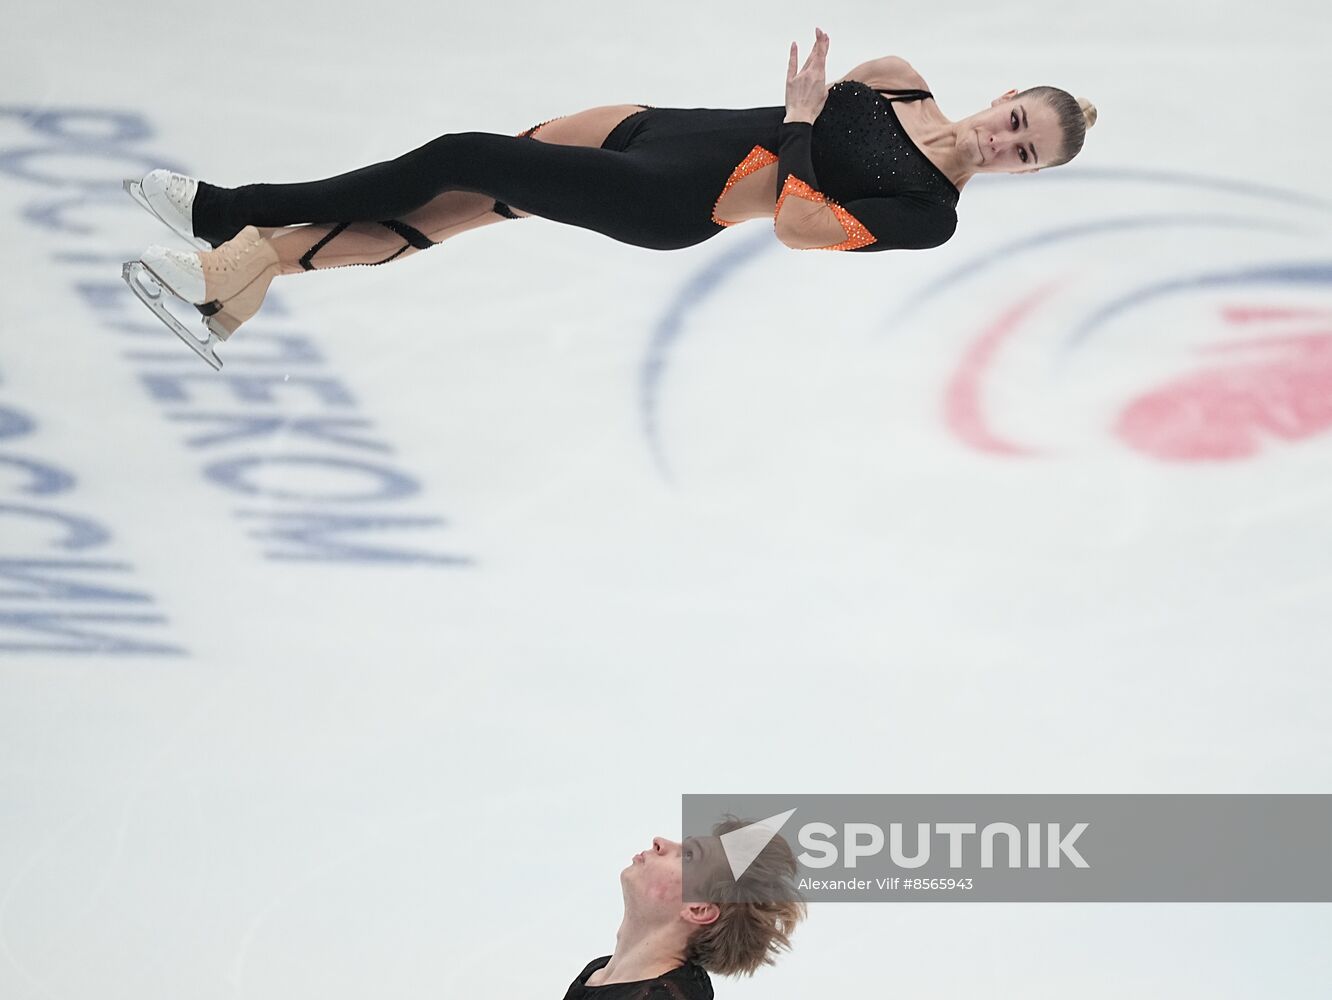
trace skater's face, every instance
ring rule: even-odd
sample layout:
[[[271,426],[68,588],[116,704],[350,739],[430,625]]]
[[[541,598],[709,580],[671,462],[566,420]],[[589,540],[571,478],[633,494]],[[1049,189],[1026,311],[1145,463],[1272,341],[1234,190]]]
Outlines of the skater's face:
[[[726,863],[718,837],[687,838],[682,844],[663,837],[654,837],[651,847],[635,855],[620,875],[627,905],[651,919],[666,921],[682,916],[692,923],[707,923],[716,918],[717,906],[709,903],[685,903],[683,899],[683,866],[686,861],[720,871]]]
[[[1011,90],[993,101],[989,109],[972,116],[968,121],[970,135],[964,137],[966,149],[976,172],[1013,173],[1031,172],[1047,166],[1061,155],[1064,147],[1063,131],[1054,109],[1044,100],[1030,96],[1017,99],[1015,91]]]

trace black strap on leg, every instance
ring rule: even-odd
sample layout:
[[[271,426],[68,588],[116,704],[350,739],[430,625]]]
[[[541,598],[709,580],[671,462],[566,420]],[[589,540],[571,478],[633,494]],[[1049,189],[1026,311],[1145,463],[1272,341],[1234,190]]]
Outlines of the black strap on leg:
[[[396,220],[386,220],[378,223],[403,238],[410,246],[420,250],[427,249],[437,244],[412,226]]]
[[[369,263],[368,266],[376,266],[390,262],[403,254],[409,249],[409,245],[405,245],[388,257],[383,260]]]
[[[347,228],[350,223],[339,223],[306,252],[301,258],[299,262],[303,269],[307,271],[314,270],[313,259],[318,252]]]
[[[385,220],[378,223],[398,235],[405,241],[403,246],[390,256],[380,261],[366,262],[364,266],[375,266],[390,262],[412,248],[423,250],[438,245],[414,227],[396,220]],[[300,258],[301,267],[306,271],[315,270],[314,261],[315,256],[334,239],[349,227],[350,223],[338,223]]]

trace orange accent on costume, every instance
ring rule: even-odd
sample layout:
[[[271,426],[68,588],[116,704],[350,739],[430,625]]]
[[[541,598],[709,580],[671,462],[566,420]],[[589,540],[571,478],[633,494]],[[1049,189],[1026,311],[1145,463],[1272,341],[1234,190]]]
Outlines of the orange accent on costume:
[[[756,145],[734,169],[714,203],[714,208],[712,214],[712,222],[722,226],[730,226],[738,223],[723,220],[717,216],[717,209],[722,199],[735,183],[747,175],[772,163],[776,163],[778,158],[775,154],[760,145]]]
[[[820,247],[810,247],[802,249],[853,250],[873,243],[877,240],[862,223],[843,207],[822,193],[815,190],[793,174],[788,174],[777,201],[774,213],[774,227],[786,198],[791,195],[823,205],[832,210],[847,235],[847,239],[837,244]]]

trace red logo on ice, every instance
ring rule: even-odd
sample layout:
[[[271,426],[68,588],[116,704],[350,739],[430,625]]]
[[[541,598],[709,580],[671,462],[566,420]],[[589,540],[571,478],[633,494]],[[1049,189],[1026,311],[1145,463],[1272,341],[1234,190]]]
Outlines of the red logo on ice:
[[[1234,307],[1221,310],[1227,326],[1260,334],[1226,340],[1199,350],[1208,363],[1196,371],[1178,376],[1129,402],[1122,410],[1114,431],[1128,446],[1164,461],[1208,461],[1246,459],[1262,450],[1264,438],[1289,441],[1304,440],[1332,428],[1332,312]]]

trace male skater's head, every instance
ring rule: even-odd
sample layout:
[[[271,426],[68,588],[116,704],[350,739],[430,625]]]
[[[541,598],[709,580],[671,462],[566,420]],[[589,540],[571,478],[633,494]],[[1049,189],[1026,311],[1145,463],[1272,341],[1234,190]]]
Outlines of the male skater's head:
[[[709,1000],[713,995],[708,974],[749,975],[790,947],[790,935],[807,910],[793,889],[796,861],[787,842],[778,835],[772,838],[736,882],[722,848],[720,837],[749,823],[729,816],[706,837],[688,837],[682,844],[659,836],[621,872],[624,913],[613,954],[590,963],[571,986],[567,998],[591,997],[587,989],[634,983],[633,997],[670,997],[682,1000]],[[689,894],[685,891],[685,865],[689,865]],[[685,901],[685,895],[718,902]],[[611,1000],[611,992],[595,994]]]
[[[774,836],[746,870],[740,884],[734,882],[719,836],[748,825],[747,821],[730,818],[714,826],[710,837],[688,837],[682,844],[656,836],[649,850],[639,853],[621,875],[626,923],[632,920],[656,927],[679,942],[683,957],[711,972],[726,975],[752,975],[760,966],[773,964],[779,953],[790,948],[790,936],[799,920],[805,916],[805,906],[791,891],[796,862],[787,842]],[[683,872],[685,861],[691,865],[690,884],[706,889],[702,894],[721,902],[687,902],[683,900]]]

